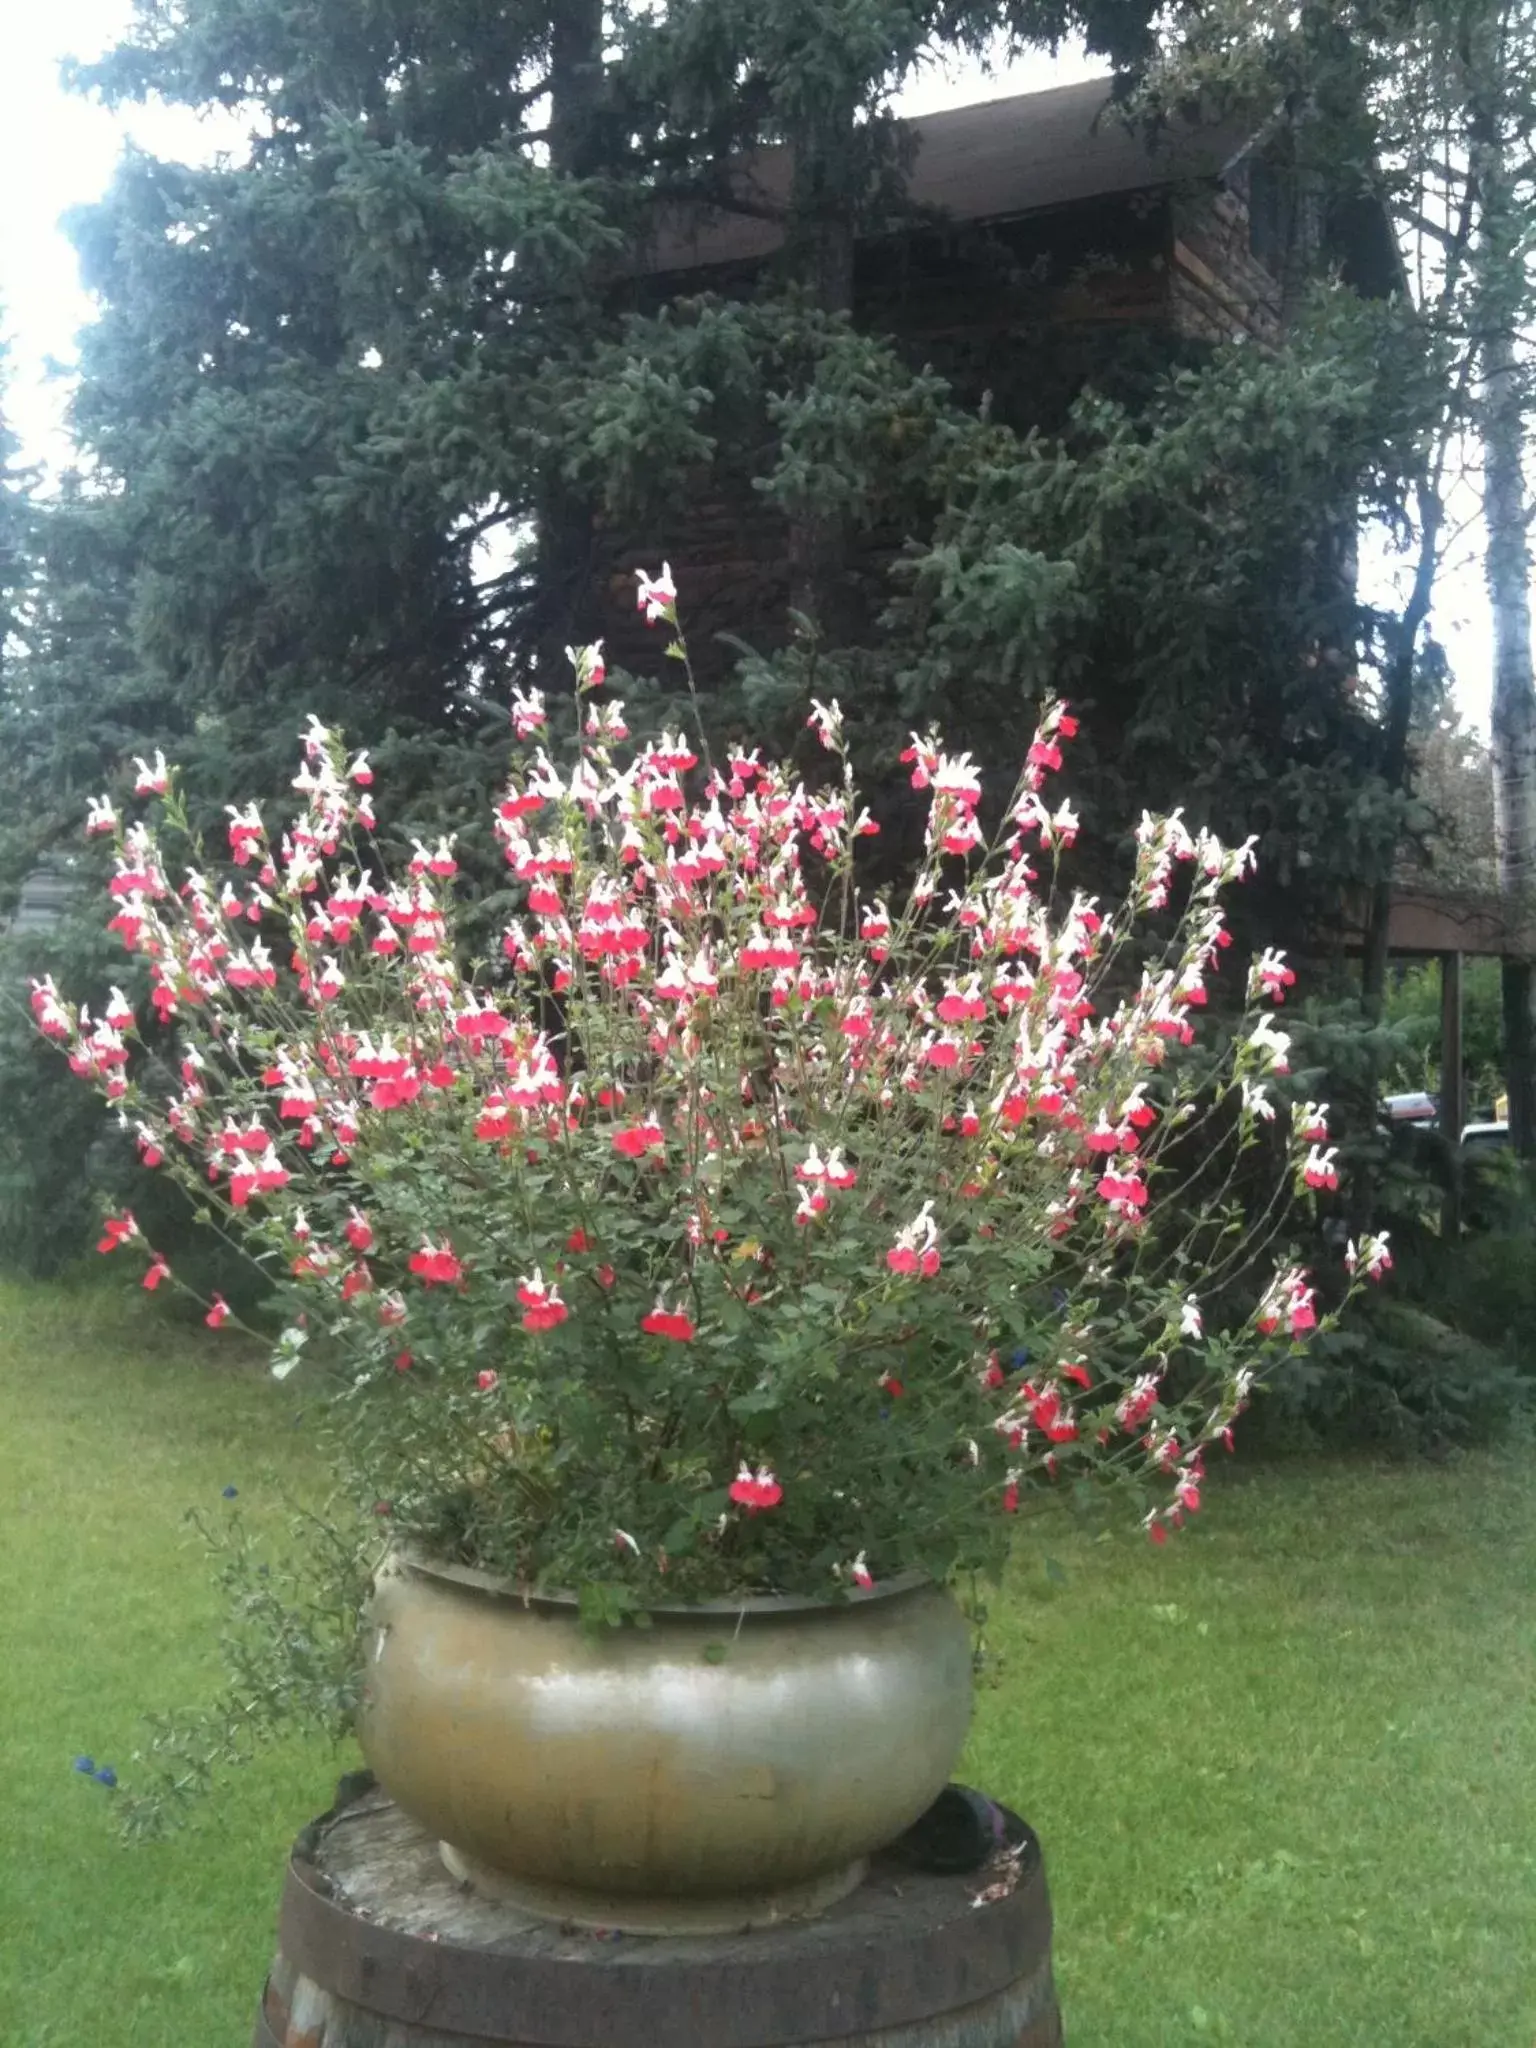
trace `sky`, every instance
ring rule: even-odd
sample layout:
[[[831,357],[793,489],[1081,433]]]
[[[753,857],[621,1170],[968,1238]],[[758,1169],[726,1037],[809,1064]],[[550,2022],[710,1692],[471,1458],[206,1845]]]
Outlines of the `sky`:
[[[90,60],[122,35],[132,15],[132,0],[0,0],[6,15],[0,61],[0,330],[10,342],[10,377],[5,406],[29,461],[42,465],[46,479],[69,465],[71,450],[64,422],[77,332],[92,316],[92,302],[80,287],[73,250],[59,226],[68,208],[100,196],[124,147],[134,145],[166,158],[209,160],[221,151],[238,152],[242,139],[238,121],[164,106],[134,107],[115,114],[61,87],[58,67],[69,56]],[[1451,655],[1459,707],[1468,722],[1486,731],[1491,668],[1491,636],[1485,599],[1474,558],[1476,524],[1441,579],[1435,624]],[[897,112],[910,115],[1091,76],[1097,67],[1070,48],[1055,60],[1040,55],[991,76],[972,63],[931,70],[911,83],[895,102]],[[1382,548],[1367,536],[1361,552],[1366,587],[1386,588],[1396,573]]]

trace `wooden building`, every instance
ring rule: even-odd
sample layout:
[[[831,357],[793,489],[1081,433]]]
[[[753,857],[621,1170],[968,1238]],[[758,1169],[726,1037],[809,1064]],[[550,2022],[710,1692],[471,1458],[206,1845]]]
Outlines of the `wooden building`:
[[[1160,367],[1201,345],[1245,335],[1262,345],[1277,333],[1287,226],[1285,194],[1265,126],[1233,121],[1171,127],[1155,137],[1127,123],[1101,80],[934,113],[911,122],[911,161],[903,205],[869,226],[856,248],[852,316],[861,328],[891,336],[913,360],[941,371],[964,400],[988,399],[999,419],[1019,427],[1055,427],[1085,382]],[[744,159],[730,177],[734,206],[674,206],[658,213],[651,238],[626,267],[627,285],[641,307],[704,292],[746,297],[784,246],[791,166],[787,149],[771,147]],[[727,630],[771,643],[779,636],[759,630],[789,603],[786,532],[761,496],[715,477],[659,537],[672,554],[696,647]],[[1327,244],[1344,278],[1374,297],[1401,281],[1391,229],[1381,208],[1361,202],[1325,224]],[[642,644],[627,613],[634,566],[655,567],[658,534],[612,535],[604,624],[615,659],[640,662]]]

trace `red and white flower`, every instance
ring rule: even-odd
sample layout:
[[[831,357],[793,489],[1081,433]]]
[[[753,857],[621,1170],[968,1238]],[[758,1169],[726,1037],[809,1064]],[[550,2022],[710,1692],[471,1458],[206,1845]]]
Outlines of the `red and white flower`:
[[[409,1270],[427,1286],[456,1284],[463,1278],[464,1269],[450,1242],[445,1239],[439,1245],[427,1240],[408,1260]]]
[[[548,720],[543,692],[535,688],[526,691],[514,686],[511,695],[511,719],[515,737],[520,740],[529,738],[545,727]]]
[[[1315,1145],[1326,1144],[1329,1135],[1327,1120],[1328,1104],[1308,1101],[1292,1107],[1292,1126],[1294,1134],[1300,1141]]]
[[[640,1328],[647,1333],[678,1342],[690,1342],[696,1334],[696,1324],[686,1310],[669,1307],[663,1294],[658,1294],[653,1307],[641,1320]]]
[[[569,1311],[559,1292],[557,1285],[547,1285],[543,1279],[541,1269],[536,1266],[531,1275],[521,1276],[516,1285],[517,1298],[522,1307],[521,1321],[524,1328],[532,1332],[542,1332],[555,1328],[567,1319]]]
[[[1344,1262],[1348,1273],[1352,1276],[1359,1270],[1371,1281],[1379,1282],[1392,1267],[1392,1260],[1386,1231],[1373,1235],[1363,1236],[1357,1245],[1352,1239],[1347,1245]]]
[[[806,721],[807,726],[813,729],[824,750],[841,753],[843,744],[843,716],[836,698],[825,704],[813,698],[811,712]]]
[[[163,751],[157,749],[152,763],[146,763],[143,757],[134,757],[134,765],[137,771],[134,794],[139,796],[152,795],[164,795],[168,789],[169,772]]]
[[[1291,1337],[1301,1337],[1316,1327],[1315,1293],[1305,1269],[1297,1267],[1284,1270],[1275,1276],[1257,1310],[1254,1321],[1264,1335],[1277,1334],[1282,1328]]]
[[[1338,1149],[1331,1147],[1324,1151],[1316,1143],[1310,1147],[1302,1169],[1302,1179],[1307,1187],[1316,1190],[1336,1190],[1339,1184],[1339,1177],[1335,1164]]]
[[[886,1264],[890,1271],[901,1276],[934,1277],[940,1269],[939,1230],[932,1216],[932,1200],[924,1203],[918,1214],[910,1223],[898,1230],[895,1242],[886,1255]]]
[[[1295,972],[1286,964],[1283,952],[1267,947],[1251,967],[1248,986],[1251,999],[1262,993],[1278,1003],[1283,1003],[1286,989],[1294,985],[1296,980]]]
[[[776,1506],[782,1498],[784,1491],[770,1468],[760,1465],[755,1473],[744,1462],[728,1490],[730,1499],[751,1513],[762,1511]]]
[[[122,1245],[132,1241],[141,1235],[138,1225],[131,1212],[126,1211],[120,1216],[108,1216],[103,1223],[103,1234],[96,1247],[99,1252],[110,1253]]]
[[[640,570],[635,571],[637,582],[637,609],[643,611],[647,624],[668,618],[676,604],[677,590],[668,564],[664,563],[659,577],[653,578]]]

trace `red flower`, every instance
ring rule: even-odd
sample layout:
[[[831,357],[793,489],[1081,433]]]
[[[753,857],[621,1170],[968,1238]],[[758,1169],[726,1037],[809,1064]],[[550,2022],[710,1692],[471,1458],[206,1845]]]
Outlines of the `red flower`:
[[[221,1327],[231,1312],[227,1303],[221,1295],[216,1293],[204,1318],[205,1323],[208,1327],[216,1329]]]
[[[1145,1185],[1133,1168],[1126,1172],[1108,1172],[1098,1181],[1096,1191],[1108,1202],[1128,1212],[1138,1211],[1146,1206],[1149,1194]]]
[[[824,1167],[824,1179],[827,1186],[841,1190],[851,1189],[857,1183],[857,1170],[844,1162],[840,1147],[833,1147],[827,1155]]]
[[[663,1296],[658,1295],[655,1305],[641,1320],[641,1327],[645,1332],[680,1342],[691,1341],[696,1333],[696,1326],[686,1311],[668,1309]]]
[[[110,1253],[139,1234],[138,1226],[131,1212],[126,1212],[120,1217],[107,1217],[103,1224],[103,1235],[96,1247],[99,1252]]]
[[[427,1285],[447,1285],[457,1283],[463,1276],[463,1267],[446,1239],[440,1247],[425,1241],[420,1249],[409,1258],[409,1269]]]
[[[373,1247],[374,1237],[371,1226],[360,1210],[353,1206],[344,1228],[344,1235],[357,1253],[365,1253]]]
[[[1250,994],[1261,991],[1272,998],[1277,1004],[1283,1003],[1285,989],[1295,984],[1295,972],[1286,964],[1282,952],[1267,947],[1251,969],[1249,984]]]
[[[149,1291],[155,1291],[164,1279],[169,1277],[171,1269],[163,1257],[157,1253],[143,1279],[142,1286]]]
[[[677,593],[669,565],[664,562],[660,577],[652,578],[639,569],[634,572],[637,579],[637,609],[644,611],[647,623],[652,623],[667,616],[669,608],[675,605]]]
[[[556,1327],[568,1318],[568,1308],[561,1298],[557,1287],[548,1286],[543,1282],[540,1268],[536,1267],[531,1276],[523,1276],[517,1283],[517,1298],[523,1306],[522,1325],[531,1332],[539,1332]]]
[[[579,1225],[570,1230],[566,1242],[566,1249],[574,1253],[582,1253],[592,1250],[591,1241],[583,1228]]]
[[[487,1142],[495,1142],[508,1137],[511,1132],[511,1110],[502,1091],[496,1088],[486,1099],[474,1127],[476,1139]]]
[[[396,1075],[378,1078],[369,1092],[369,1100],[372,1107],[382,1111],[407,1106],[420,1094],[422,1083],[421,1076],[408,1070]]]
[[[936,1013],[941,1021],[948,1023],[983,1019],[987,1013],[987,1006],[980,989],[980,975],[973,973],[962,987],[952,977],[947,984],[946,991],[936,1006]]]
[[[665,1141],[661,1127],[652,1116],[641,1123],[624,1127],[614,1132],[612,1138],[613,1148],[623,1155],[632,1158],[642,1158],[650,1149],[663,1149]]]
[[[1127,1434],[1133,1434],[1151,1414],[1158,1402],[1158,1381],[1156,1376],[1149,1374],[1140,1376],[1117,1406],[1115,1413],[1117,1422]]]
[[[477,1376],[477,1386],[481,1392],[493,1391],[499,1383],[499,1376],[496,1371],[487,1369],[479,1372]]]
[[[730,1499],[753,1513],[772,1508],[782,1499],[782,1488],[769,1468],[760,1466],[755,1474],[743,1463],[728,1490]]]
[[[938,1247],[938,1230],[931,1217],[932,1201],[925,1202],[917,1217],[908,1225],[898,1231],[895,1243],[886,1253],[886,1264],[892,1272],[906,1276],[934,1277],[940,1267],[940,1253]]]
[[[1315,1142],[1310,1148],[1308,1156],[1303,1168],[1303,1178],[1308,1188],[1333,1190],[1338,1188],[1339,1176],[1333,1163],[1336,1156],[1336,1148],[1329,1148],[1323,1152]]]
[[[1293,1112],[1295,1133],[1299,1139],[1310,1144],[1326,1144],[1328,1137],[1328,1128],[1326,1117],[1328,1105],[1306,1102]]]
[[[1393,1263],[1387,1240],[1387,1233],[1383,1232],[1374,1237],[1363,1237],[1358,1248],[1352,1239],[1348,1244],[1344,1262],[1348,1273],[1352,1276],[1362,1266],[1368,1279],[1379,1282],[1392,1267]]]

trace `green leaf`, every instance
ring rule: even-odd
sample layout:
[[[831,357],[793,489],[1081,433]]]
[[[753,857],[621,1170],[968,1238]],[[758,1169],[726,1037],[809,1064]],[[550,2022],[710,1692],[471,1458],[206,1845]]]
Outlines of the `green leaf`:
[[[760,1388],[731,1399],[727,1405],[729,1413],[738,1419],[744,1419],[759,1415],[776,1413],[781,1405],[780,1395],[772,1389]]]

